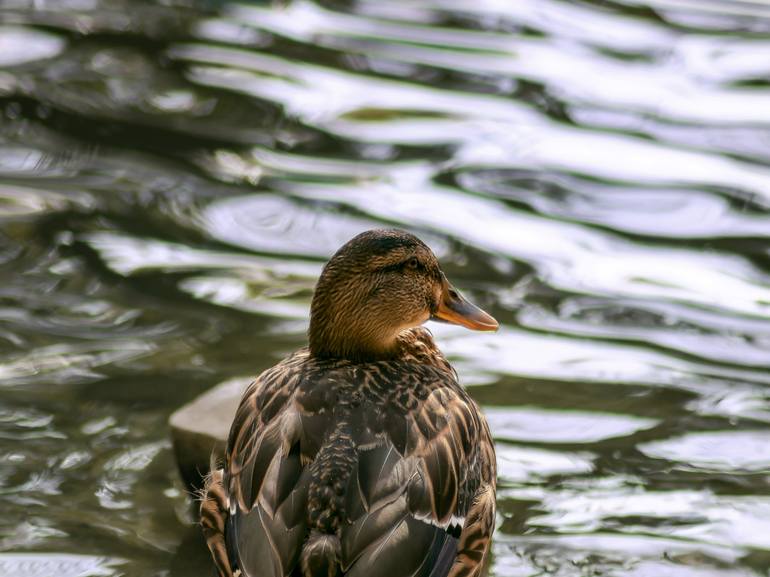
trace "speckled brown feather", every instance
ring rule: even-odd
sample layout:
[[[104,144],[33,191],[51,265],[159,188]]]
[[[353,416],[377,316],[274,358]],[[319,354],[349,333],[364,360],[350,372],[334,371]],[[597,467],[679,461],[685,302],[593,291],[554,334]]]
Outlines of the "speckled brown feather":
[[[337,564],[346,575],[428,575],[449,554],[455,561],[441,565],[454,577],[479,575],[494,526],[495,459],[493,446],[485,420],[474,402],[457,383],[455,374],[425,328],[415,328],[400,335],[400,352],[395,359],[363,363],[316,359],[303,349],[261,375],[246,391],[231,429],[224,475],[214,472],[207,487],[209,498],[202,503],[202,521],[220,576],[231,575],[231,562],[247,576],[293,575],[310,545],[321,543],[328,549],[328,564]],[[229,497],[229,519],[215,519],[228,514],[223,509],[220,490]],[[333,575],[325,564],[314,571]],[[222,553],[224,541],[230,554]]]
[[[228,513],[227,499],[222,482],[223,474],[222,469],[215,469],[206,477],[202,494],[199,515],[201,527],[208,547],[212,555],[219,577],[231,577],[232,571],[229,561],[225,541],[225,523]]]

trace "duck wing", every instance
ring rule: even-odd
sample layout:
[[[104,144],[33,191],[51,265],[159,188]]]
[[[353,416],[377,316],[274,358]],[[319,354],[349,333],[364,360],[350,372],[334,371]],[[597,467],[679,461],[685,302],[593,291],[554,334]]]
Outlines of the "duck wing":
[[[309,484],[309,471],[299,450],[302,427],[302,410],[297,400],[307,354],[299,352],[261,374],[247,389],[236,412],[229,435],[223,483],[229,498],[229,513],[224,535],[231,567],[240,569],[243,576],[265,577],[289,575],[296,564],[307,530],[306,507]]]
[[[380,367],[382,376],[369,375],[371,396],[385,399],[369,408],[364,403],[352,412],[352,430],[359,431],[359,448],[354,477],[347,492],[346,512],[351,523],[341,530],[342,569],[350,576],[419,576],[473,575],[480,571],[489,540],[484,540],[480,557],[470,550],[483,543],[480,539],[470,537],[474,525],[487,527],[477,536],[491,535],[494,519],[494,489],[492,493],[491,509],[480,524],[474,508],[477,493],[487,487],[494,487],[495,471],[494,450],[486,423],[477,406],[457,384],[453,375],[429,366],[405,368],[394,362],[394,366]]]

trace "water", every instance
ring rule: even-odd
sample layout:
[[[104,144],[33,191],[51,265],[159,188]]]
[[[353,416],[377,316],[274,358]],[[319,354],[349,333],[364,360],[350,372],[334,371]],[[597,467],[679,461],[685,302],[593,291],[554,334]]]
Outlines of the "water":
[[[325,258],[346,239],[371,226],[396,225],[415,231],[435,249],[453,282],[502,322],[499,334],[476,334],[452,327],[432,327],[472,394],[485,408],[499,445],[499,519],[491,571],[494,576],[767,577],[770,564],[770,101],[770,6],[761,2],[708,0],[514,1],[462,0],[248,3],[112,0],[1,0],[0,16],[0,511],[0,575],[209,576],[206,555],[174,467],[165,420],[172,411],[223,379],[257,373],[303,343],[312,285]]]

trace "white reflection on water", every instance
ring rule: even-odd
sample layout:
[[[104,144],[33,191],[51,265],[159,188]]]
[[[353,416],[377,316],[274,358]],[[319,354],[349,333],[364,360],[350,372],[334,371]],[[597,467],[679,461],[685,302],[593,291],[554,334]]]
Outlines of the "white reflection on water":
[[[637,432],[655,427],[659,421],[635,416],[592,412],[566,411],[558,411],[532,407],[485,407],[485,413],[495,439],[544,443],[588,444],[604,440],[632,435]]]
[[[0,184],[0,218],[9,217],[15,218],[23,216],[29,216],[41,213],[59,211],[72,207],[85,208],[93,206],[93,199],[88,194],[76,193],[67,195],[51,191],[35,189],[23,186],[15,186]]]
[[[314,277],[305,282],[273,280],[266,282],[262,279],[253,279],[246,276],[210,276],[194,277],[180,281],[179,287],[197,298],[217,305],[231,307],[244,311],[279,318],[284,317],[301,321],[297,333],[307,324],[308,305],[307,296],[312,289]]]
[[[104,464],[99,482],[95,494],[100,506],[106,509],[118,510],[129,509],[135,507],[134,500],[138,492],[136,485],[140,482],[140,474],[151,464],[161,451],[170,447],[170,442],[166,439],[138,446],[134,446],[117,454]]]
[[[748,386],[735,382],[730,382],[727,389],[724,385],[710,387],[710,390],[702,390],[701,397],[688,403],[686,408],[698,414],[723,416],[733,419],[740,419],[753,420],[770,424],[770,391],[765,387],[758,387]]]
[[[221,241],[261,252],[328,258],[342,245],[356,235],[370,229],[388,227],[383,221],[341,213],[334,205],[301,202],[274,194],[266,193],[229,198],[208,205],[199,217],[208,234]],[[423,238],[440,258],[447,252],[447,243],[439,235],[421,234]]]
[[[51,58],[59,54],[64,50],[66,43],[62,37],[34,29],[29,28],[6,26],[0,26],[0,66],[10,67],[28,63],[33,61]]]
[[[241,270],[262,271],[266,274],[271,272],[280,275],[296,274],[300,276],[315,277],[320,271],[321,264],[298,260],[287,260],[226,251],[194,249],[187,245],[147,239],[140,239],[116,233],[101,232],[83,235],[82,239],[95,249],[106,262],[109,267],[118,273],[125,276],[148,271],[157,270],[168,272],[207,270]]]
[[[395,1],[384,4],[375,0],[358,0],[357,5],[358,12],[365,17],[328,10],[306,1],[293,2],[282,9],[269,10],[244,4],[232,4],[225,15],[229,18],[300,40],[308,40],[313,34],[314,41],[325,43],[332,41],[335,36],[369,38],[421,45],[443,46],[446,51],[457,48],[505,52],[514,49],[518,42],[527,39],[511,34],[496,33],[490,30],[479,31],[466,28],[443,28],[436,25],[436,20],[445,14],[488,15],[500,18],[508,18],[520,26],[531,25],[546,34],[620,51],[625,50],[636,52],[668,48],[675,35],[671,30],[650,21],[590,10],[590,14],[581,6],[546,0],[507,2],[457,0],[423,1],[417,7],[413,2]]]
[[[497,444],[496,449],[499,483],[504,484],[532,482],[536,482],[553,475],[577,475],[589,473],[593,470],[593,463],[594,455],[587,452],[562,452],[503,444]]]
[[[757,331],[744,335],[737,332],[731,333],[727,329],[719,332],[691,331],[673,331],[670,325],[654,325],[650,326],[607,324],[592,314],[591,308],[584,312],[578,303],[566,301],[557,314],[542,308],[531,307],[520,311],[517,320],[525,327],[576,336],[601,337],[613,340],[621,339],[641,343],[652,343],[666,349],[685,353],[698,357],[704,362],[730,363],[741,366],[767,367],[770,363],[770,333],[770,327],[757,327]]]
[[[473,130],[456,158],[459,163],[476,167],[530,168],[535,167],[585,175],[620,182],[646,183],[660,185],[713,185],[742,190],[760,197],[766,202],[770,199],[770,172],[767,168],[709,153],[672,147],[640,138],[607,133],[602,134],[584,129],[565,129],[541,130],[528,135],[525,147],[520,146],[523,137],[502,126],[487,124]]]
[[[125,563],[123,559],[75,554],[41,552],[43,553],[0,553],[0,574],[9,576],[26,577],[109,577],[118,574],[118,569],[113,566]]]
[[[168,441],[162,441],[134,447],[117,455],[104,464],[104,470],[108,472],[131,471],[141,471],[147,467],[162,449],[170,447]]]
[[[770,472],[770,433],[766,430],[726,430],[722,431],[693,432],[679,437],[650,442],[638,446],[639,450],[649,457],[668,460],[681,465],[703,471],[756,472]]]
[[[306,320],[313,287],[321,269],[322,263],[295,259],[288,260],[230,252],[194,249],[186,245],[151,240],[104,232],[84,235],[84,239],[97,251],[111,269],[125,276],[156,271],[166,273],[211,271],[204,275],[198,274],[178,281],[179,288],[199,299],[245,311],[273,316]],[[231,230],[231,234],[241,234]]]
[[[304,207],[276,195],[259,195],[251,197],[235,197],[213,203],[204,210],[200,217],[206,230],[216,239],[261,252],[300,254],[318,257],[327,257],[348,240],[359,233],[378,226],[375,221],[322,210],[310,205]]]
[[[86,382],[99,379],[104,376],[97,371],[99,367],[117,364],[147,356],[157,350],[158,344],[149,341],[138,339],[115,339],[111,342],[101,342],[65,345],[53,345],[30,350],[22,354],[0,359],[0,380],[4,386],[18,385],[35,382],[50,385],[54,383],[77,382]]]
[[[547,491],[542,496],[542,507],[547,513],[533,517],[530,522],[536,526],[549,527],[560,532],[581,533],[614,528],[620,519],[629,518],[628,526],[618,530],[630,533],[643,532],[664,537],[676,537],[712,544],[743,548],[770,549],[770,498],[755,496],[718,496],[707,492],[649,491],[625,488],[610,490]],[[524,490],[518,497],[529,499],[534,498],[534,490]]]
[[[15,175],[27,173],[36,173],[44,167],[45,156],[41,151],[30,148],[26,148],[19,146],[10,147],[5,145],[2,149],[2,156],[0,156],[0,173]]]

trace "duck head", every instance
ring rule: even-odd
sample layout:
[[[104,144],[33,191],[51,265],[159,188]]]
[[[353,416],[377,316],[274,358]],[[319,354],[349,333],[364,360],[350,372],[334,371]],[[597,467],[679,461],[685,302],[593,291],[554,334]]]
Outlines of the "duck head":
[[[309,334],[310,351],[313,356],[357,360],[388,359],[397,353],[399,333],[422,324],[431,318],[483,331],[495,331],[499,326],[495,319],[463,298],[447,280],[430,248],[413,235],[399,230],[371,230],[356,236],[340,248],[325,266],[317,283],[312,301]]]

